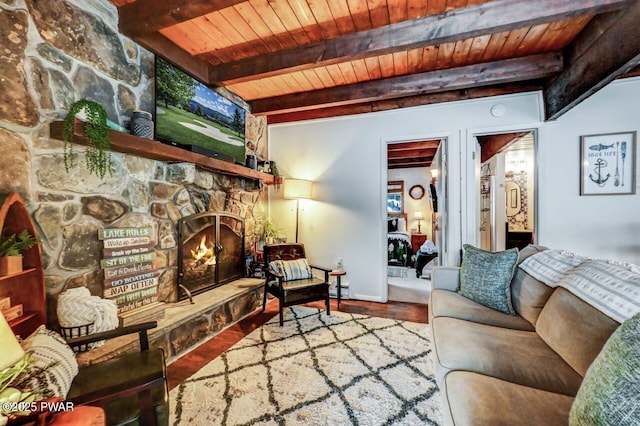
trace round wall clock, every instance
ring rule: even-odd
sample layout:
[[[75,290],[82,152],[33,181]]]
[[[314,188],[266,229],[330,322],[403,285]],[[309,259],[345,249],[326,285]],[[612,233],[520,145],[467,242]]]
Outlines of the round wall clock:
[[[409,190],[409,195],[412,199],[417,200],[421,199],[423,198],[425,194],[425,190],[423,186],[419,185],[413,185]]]

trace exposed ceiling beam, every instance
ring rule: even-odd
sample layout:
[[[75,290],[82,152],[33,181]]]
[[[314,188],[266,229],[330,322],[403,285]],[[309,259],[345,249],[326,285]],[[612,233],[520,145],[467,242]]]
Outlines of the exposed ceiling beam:
[[[138,0],[118,8],[120,32],[128,36],[134,38],[139,35],[152,33],[164,28],[238,4],[247,0],[192,0],[188,1],[180,0]]]
[[[640,63],[640,37],[637,36],[640,19],[640,1],[636,1],[624,11],[608,13],[595,17],[570,45],[565,54],[566,69],[550,81],[544,91],[545,112],[547,120],[554,120],[620,76],[631,70]]]
[[[517,133],[508,133],[489,135],[478,136],[476,137],[481,147],[481,163],[485,162],[495,155],[505,150],[511,142],[521,137],[527,133],[519,132]]]
[[[418,141],[406,142],[392,143],[388,144],[388,152],[397,151],[401,151],[419,149],[438,149],[440,142],[440,140],[429,140],[425,141]]]
[[[517,93],[537,91],[542,89],[542,84],[531,82],[524,83],[513,83],[491,86],[448,91],[439,93],[411,96],[401,98],[348,105],[322,108],[268,115],[267,124],[275,124],[341,116],[391,110],[401,108],[472,99]]]
[[[433,157],[425,157],[421,158],[417,158],[409,160],[410,159],[400,160],[389,160],[387,164],[387,168],[391,169],[396,168],[422,167],[428,167],[432,164]]]
[[[435,155],[436,149],[412,149],[410,150],[389,150],[388,155],[388,159],[397,159],[410,158],[431,156]]]
[[[161,34],[152,34],[139,37],[136,40],[140,45],[162,57],[183,70],[187,73],[206,84],[208,83],[208,64],[201,60],[190,55]]]
[[[477,86],[488,85],[544,78],[561,71],[563,67],[561,55],[553,53],[543,54],[435,71],[346,85],[306,92],[302,95],[298,93],[270,98],[260,99],[250,102],[252,112],[256,115],[264,115],[269,113],[284,112],[328,106],[351,104],[406,96],[440,92],[467,88]]]
[[[566,0],[544,1],[518,0],[496,0],[477,5],[389,25],[283,51],[269,53],[233,62],[212,66],[210,70],[210,81],[215,84],[226,85],[348,61],[422,47],[431,46],[473,38],[482,35],[491,34],[555,21],[585,14],[593,14],[616,9],[625,6],[629,0]]]

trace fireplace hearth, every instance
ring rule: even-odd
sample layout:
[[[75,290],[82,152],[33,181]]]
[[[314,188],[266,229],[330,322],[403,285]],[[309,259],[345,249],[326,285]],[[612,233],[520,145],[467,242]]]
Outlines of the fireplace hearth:
[[[182,218],[178,224],[178,234],[180,247],[178,255],[178,292],[180,301],[190,296],[209,290],[244,276],[244,221],[241,217],[225,212],[206,212]]]

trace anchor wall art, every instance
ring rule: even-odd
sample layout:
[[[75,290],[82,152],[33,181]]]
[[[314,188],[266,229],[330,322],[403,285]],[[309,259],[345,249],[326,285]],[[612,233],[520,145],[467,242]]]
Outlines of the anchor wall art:
[[[580,195],[589,195],[635,194],[636,131],[629,132],[589,135],[581,136],[581,180]]]

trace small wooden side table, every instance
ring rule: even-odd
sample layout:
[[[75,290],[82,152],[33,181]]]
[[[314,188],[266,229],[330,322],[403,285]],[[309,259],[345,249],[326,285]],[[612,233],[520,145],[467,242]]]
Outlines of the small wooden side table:
[[[336,291],[338,303],[337,301],[338,310],[340,308],[341,296],[341,277],[345,275],[346,275],[346,271],[345,271],[341,269],[337,270],[333,270],[328,274],[331,276],[335,276],[337,280],[337,287]]]
[[[428,235],[424,234],[412,233],[411,236],[411,241],[413,253],[417,253],[421,246],[426,240]]]

